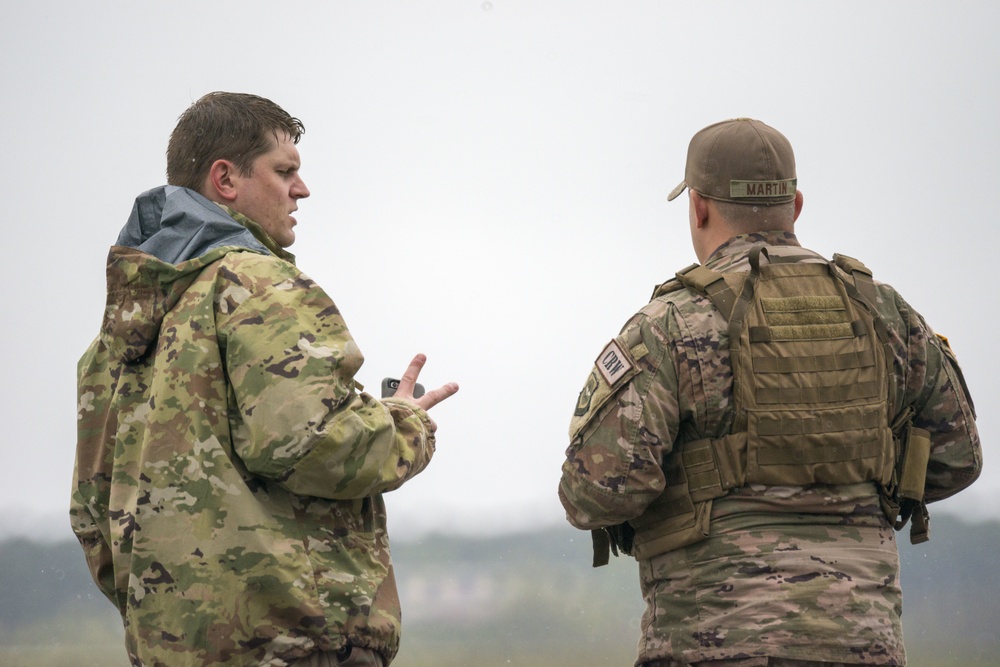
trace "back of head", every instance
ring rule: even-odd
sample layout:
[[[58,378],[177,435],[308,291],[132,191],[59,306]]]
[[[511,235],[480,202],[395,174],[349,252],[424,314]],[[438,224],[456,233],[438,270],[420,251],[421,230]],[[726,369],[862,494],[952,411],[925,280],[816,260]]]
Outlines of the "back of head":
[[[794,202],[770,204],[739,204],[715,200],[714,204],[719,215],[734,234],[747,234],[756,232],[775,231],[792,231],[796,217],[795,206]]]
[[[302,123],[270,100],[252,94],[221,92],[213,92],[204,96],[194,103],[181,115],[170,137],[167,152],[167,184],[181,186],[200,191],[213,162],[220,159],[230,160],[245,175],[249,174],[254,160],[268,150],[285,133],[296,144],[305,130]]]
[[[713,200],[720,215],[738,233],[790,228],[794,220],[797,183],[794,153],[788,139],[777,130],[757,120],[738,118],[713,124],[696,133],[689,144],[684,180],[667,197],[671,201],[689,187],[703,197]]]

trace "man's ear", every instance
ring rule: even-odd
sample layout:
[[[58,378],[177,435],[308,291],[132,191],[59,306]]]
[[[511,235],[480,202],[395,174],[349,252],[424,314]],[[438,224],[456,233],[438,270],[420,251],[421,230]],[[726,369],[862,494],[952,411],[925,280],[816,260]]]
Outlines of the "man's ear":
[[[236,167],[230,160],[219,159],[212,163],[206,178],[206,196],[213,201],[221,199],[223,203],[235,201],[237,195],[236,181],[239,175]]]
[[[793,222],[798,218],[801,212],[803,205],[804,199],[801,190],[797,190],[795,195],[794,206],[794,213]]]
[[[691,201],[695,217],[695,223],[699,229],[705,226],[708,221],[709,213],[708,199],[702,196],[697,192],[692,190],[690,194]]]

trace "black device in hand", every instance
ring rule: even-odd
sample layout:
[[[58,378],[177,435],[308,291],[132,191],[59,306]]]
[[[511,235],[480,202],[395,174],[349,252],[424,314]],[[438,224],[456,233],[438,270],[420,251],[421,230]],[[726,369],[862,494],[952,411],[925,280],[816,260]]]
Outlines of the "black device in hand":
[[[400,381],[399,379],[391,378],[388,377],[383,379],[381,387],[381,398],[387,398],[393,396],[398,388]],[[413,389],[413,398],[420,398],[425,392],[424,387],[420,384],[416,383]]]

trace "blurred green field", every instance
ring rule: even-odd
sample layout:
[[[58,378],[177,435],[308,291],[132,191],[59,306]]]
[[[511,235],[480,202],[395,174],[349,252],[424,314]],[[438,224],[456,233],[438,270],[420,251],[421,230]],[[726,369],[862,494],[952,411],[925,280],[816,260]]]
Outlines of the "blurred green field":
[[[603,569],[590,568],[589,536],[560,525],[550,530],[482,539],[434,536],[393,545],[404,618],[402,647],[393,667],[511,667],[632,666],[642,609],[635,562],[621,557]],[[920,546],[901,545],[905,637],[910,667],[1000,667],[1000,582],[993,556],[1000,550],[1000,522],[966,524],[946,516],[935,516],[932,542]],[[17,539],[0,542],[0,664],[4,667],[128,667],[118,614],[91,584],[76,543],[38,544]]]

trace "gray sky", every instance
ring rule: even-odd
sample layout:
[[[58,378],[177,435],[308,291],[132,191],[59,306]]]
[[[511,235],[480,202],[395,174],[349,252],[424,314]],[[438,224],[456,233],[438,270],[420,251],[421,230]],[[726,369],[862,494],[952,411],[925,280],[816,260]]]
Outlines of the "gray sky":
[[[0,486],[0,530],[52,518],[65,527],[75,444],[75,363],[99,327],[104,300],[104,260],[138,193],[163,182],[165,143],[179,113],[210,90],[253,92],[271,98],[305,123],[302,175],[313,193],[297,213],[297,264],[333,296],[367,359],[359,380],[376,390],[383,375],[399,375],[414,352],[427,352],[426,385],[458,380],[462,392],[432,412],[440,427],[438,452],[427,472],[387,498],[393,533],[432,528],[491,531],[562,520],[556,490],[571,410],[594,357],[659,283],[693,261],[683,200],[667,204],[666,195],[682,178],[687,141],[702,126],[739,115],[759,118],[785,132],[796,151],[805,209],[796,227],[801,241],[819,252],[856,256],[901,292],[955,347],[979,408],[987,470],[975,487],[944,504],[972,516],[1000,516],[1000,476],[991,465],[996,452],[997,336],[994,191],[1000,179],[998,15],[994,3],[881,2],[877,3],[453,0],[282,3],[261,1],[91,2],[6,2],[0,12],[0,133],[4,231],[11,251],[0,267],[3,277],[2,394],[4,482]]]

